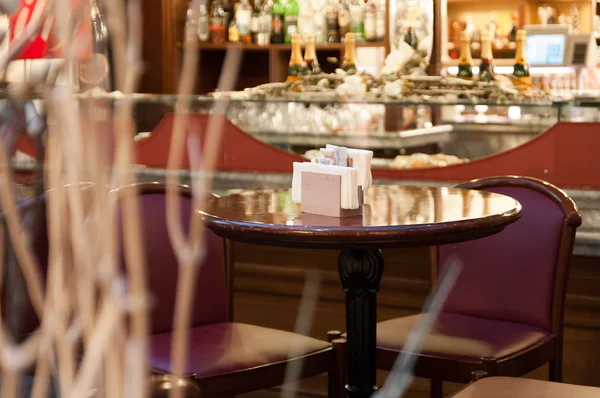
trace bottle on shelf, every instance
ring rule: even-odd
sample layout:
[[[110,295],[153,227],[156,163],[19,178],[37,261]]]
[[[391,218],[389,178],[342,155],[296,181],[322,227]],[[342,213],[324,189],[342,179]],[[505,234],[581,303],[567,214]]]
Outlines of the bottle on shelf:
[[[262,45],[268,45],[271,41],[272,18],[271,11],[272,6],[270,0],[265,2],[260,12],[259,17],[259,34],[257,44]]]
[[[508,35],[508,39],[511,43],[516,41],[517,32],[519,28],[518,23],[518,14],[513,12],[512,17],[512,21],[511,28]]]
[[[251,17],[250,28],[251,33],[252,37],[252,42],[258,43],[259,39],[260,29],[260,16],[262,9],[261,0],[254,0],[254,7],[253,12]]]
[[[315,39],[316,43],[322,44],[327,42],[327,27],[326,0],[308,0],[312,2],[313,16],[313,24]]]
[[[284,21],[285,37],[284,41],[287,43],[291,43],[293,34],[298,33],[298,22],[299,8],[297,0],[289,0],[285,8]]]
[[[518,30],[516,36],[516,46],[515,63],[513,69],[513,85],[520,91],[528,91],[531,87],[531,77],[529,71],[529,65],[527,62],[525,54],[526,40],[526,30]]]
[[[345,48],[342,69],[349,73],[357,73],[356,52],[356,33],[348,32],[345,37]]]
[[[373,42],[377,41],[376,29],[377,19],[377,5],[375,0],[368,0],[366,7],[364,24],[365,40],[369,42]]]
[[[272,18],[271,41],[273,43],[284,43],[285,33],[285,26],[284,22],[285,6],[281,0],[276,0],[271,10]]]
[[[199,17],[198,10],[191,6],[194,3],[190,3],[187,9],[184,29],[185,39],[186,42],[190,42],[196,40],[198,33],[199,25],[198,27]],[[94,9],[97,9],[97,5],[94,0],[91,7],[92,15],[94,15]]]
[[[350,12],[350,32],[355,33],[355,40],[365,40],[365,31],[364,27],[365,17],[365,5],[363,0],[350,0],[349,6]]]
[[[329,0],[326,6],[327,35],[327,43],[333,43],[341,41],[339,37],[338,16],[338,10],[336,2],[333,0]]]
[[[240,42],[240,35],[239,28],[237,22],[237,18],[233,17],[228,28],[228,41],[233,43],[237,43]]]
[[[314,11],[310,0],[300,0],[298,4],[299,5],[298,24],[298,33],[303,37],[304,37],[310,34],[314,34],[315,28],[313,24],[313,17]]]
[[[227,34],[226,29],[227,28],[226,21],[226,16],[220,0],[214,0],[209,21],[210,41],[216,44],[225,42]]]
[[[298,81],[302,79],[302,74],[305,67],[303,60],[301,48],[302,42],[301,36],[296,32],[292,37],[292,44],[290,61],[288,67],[287,82],[293,82]]]
[[[200,42],[207,42],[209,39],[209,16],[208,11],[205,4],[201,2],[198,17],[198,37]]]
[[[386,26],[386,9],[385,0],[381,0],[377,8],[376,15],[376,41],[383,42],[385,38]]]
[[[305,51],[304,58],[305,70],[305,74],[318,74],[322,72],[318,60],[316,53],[315,42],[315,35],[310,34],[305,37]]]
[[[495,80],[494,69],[494,63],[492,50],[490,33],[487,31],[483,31],[481,37],[481,62],[479,68],[479,81],[491,81]]]
[[[233,18],[233,15],[231,9],[230,10],[229,0],[222,0],[222,2],[221,3],[225,19],[225,30],[229,26]]]
[[[463,31],[461,35],[461,49],[459,61],[457,77],[464,79],[472,79],[473,75],[472,69],[473,63],[471,53],[470,40],[470,36],[467,31]]]
[[[341,41],[344,41],[348,32],[350,31],[350,10],[348,5],[347,0],[340,0],[338,11],[338,18],[339,34]]]
[[[252,37],[250,27],[252,16],[252,8],[249,3],[249,0],[242,0],[236,4],[237,8],[236,10],[235,17],[239,31],[240,39],[242,43],[248,44],[252,43]]]
[[[576,3],[571,4],[571,11],[570,9],[571,14],[572,32],[575,33],[579,33],[580,18],[579,14],[579,10]]]

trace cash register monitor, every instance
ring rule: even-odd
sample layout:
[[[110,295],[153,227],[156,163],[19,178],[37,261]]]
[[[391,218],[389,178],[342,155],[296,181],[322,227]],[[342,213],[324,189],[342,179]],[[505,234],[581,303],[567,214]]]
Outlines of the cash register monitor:
[[[551,66],[556,67],[569,65],[567,61],[569,28],[565,25],[542,25],[533,26],[524,26],[527,33],[526,46],[526,57],[530,66]]]
[[[570,35],[568,41],[566,61],[567,64],[575,68],[591,68],[595,67],[596,53],[596,45],[595,41],[590,33],[579,33]]]

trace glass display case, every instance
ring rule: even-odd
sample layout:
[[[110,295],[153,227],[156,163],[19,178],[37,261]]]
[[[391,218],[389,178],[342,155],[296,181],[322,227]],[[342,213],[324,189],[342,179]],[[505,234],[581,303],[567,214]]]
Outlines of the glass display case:
[[[424,170],[430,175],[437,169],[463,165],[504,155],[526,146],[547,133],[574,123],[579,123],[578,131],[587,128],[594,129],[600,119],[599,103],[592,101],[527,101],[504,103],[464,100],[440,101],[413,101],[386,99],[342,101],[299,97],[264,100],[217,99],[207,96],[195,96],[186,98],[189,103],[188,130],[199,129],[201,134],[206,134],[206,121],[216,115],[227,121],[219,127],[225,135],[224,145],[226,151],[240,144],[242,137],[248,144],[244,162],[226,168],[228,172],[261,171],[260,165],[266,161],[261,156],[289,155],[286,161],[271,170],[289,174],[293,162],[318,156],[318,149],[328,144],[372,150],[375,156],[372,164],[375,176],[380,172],[383,178],[395,178],[393,172]],[[168,140],[175,108],[182,96],[137,94],[131,97],[134,103],[135,139],[142,149],[148,141],[165,140],[162,157],[168,153]],[[89,97],[82,95],[82,104],[110,102],[112,106],[123,100],[122,96]],[[600,139],[595,133],[585,137],[593,148]],[[526,156],[535,157],[548,155],[532,147]],[[388,130],[386,121],[395,118],[397,129]],[[159,169],[167,166],[153,161],[148,167]],[[397,178],[406,178],[401,173]]]

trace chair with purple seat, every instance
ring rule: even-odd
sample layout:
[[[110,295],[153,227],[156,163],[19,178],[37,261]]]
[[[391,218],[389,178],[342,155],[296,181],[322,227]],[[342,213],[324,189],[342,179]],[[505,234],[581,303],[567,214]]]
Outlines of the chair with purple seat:
[[[442,397],[442,381],[469,383],[474,372],[482,371],[491,376],[521,376],[547,363],[550,365],[550,381],[562,381],[563,314],[570,259],[573,249],[576,228],[581,224],[581,217],[574,202],[559,188],[537,179],[524,177],[499,177],[476,180],[463,184],[459,188],[482,190],[508,195],[518,200],[523,208],[522,217],[496,235],[474,241],[438,247],[432,261],[432,278],[434,282],[449,255],[455,255],[463,261],[464,268],[438,320],[417,359],[414,375],[431,379],[431,396]],[[380,322],[377,326],[377,367],[388,371],[402,348],[408,332],[422,314]]]
[[[189,358],[185,377],[178,380],[186,385],[189,395],[213,396],[232,395],[277,386],[283,383],[287,366],[294,364],[301,365],[300,378],[315,376],[322,373],[328,373],[330,378],[330,394],[338,397],[343,388],[338,357],[343,346],[284,331],[233,322],[232,299],[232,260],[228,243],[210,231],[206,231],[205,241],[207,250],[196,284],[190,334]],[[144,224],[142,232],[147,266],[148,287],[153,297],[154,306],[151,317],[151,367],[156,376],[152,380],[153,395],[162,397],[171,386],[171,333],[177,284],[177,261],[168,236],[165,213],[166,195],[166,184],[137,184],[140,195],[140,210]],[[191,190],[186,187],[180,187],[181,221],[186,228],[191,218],[200,216],[192,210]],[[334,332],[330,340],[340,335]]]

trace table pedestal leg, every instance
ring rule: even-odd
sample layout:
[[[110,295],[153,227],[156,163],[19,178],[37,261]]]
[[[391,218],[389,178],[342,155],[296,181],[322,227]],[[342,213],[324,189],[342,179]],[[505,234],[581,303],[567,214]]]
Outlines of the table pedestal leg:
[[[369,249],[349,249],[342,252],[339,257],[338,264],[339,273],[346,296],[347,351],[348,357],[347,367],[348,375],[348,383],[346,387],[349,397],[368,397],[376,390],[376,297],[383,272],[383,257],[381,251]]]

